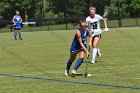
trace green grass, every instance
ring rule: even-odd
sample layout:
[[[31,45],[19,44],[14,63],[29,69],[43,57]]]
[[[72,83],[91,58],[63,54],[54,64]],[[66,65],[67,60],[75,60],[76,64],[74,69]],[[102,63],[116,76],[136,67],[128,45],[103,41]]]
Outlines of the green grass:
[[[140,88],[140,65],[139,61],[140,53],[140,36],[139,38],[140,32],[138,27],[136,28],[118,28],[110,29],[110,32],[103,33],[101,42],[99,47],[100,47],[102,54],[102,58],[97,58],[98,62],[93,65],[89,64],[88,67],[88,73],[94,74],[93,76],[86,78],[82,76],[78,76],[74,78],[64,76],[64,72],[67,60],[69,56],[69,50],[72,40],[74,36],[75,30],[59,31],[50,31],[28,32],[24,32],[22,33],[24,41],[17,40],[17,41],[13,40],[13,33],[1,33],[0,36],[0,74],[10,75],[8,76],[4,76],[0,75],[0,93],[139,93],[140,90],[130,89],[129,87]],[[83,63],[79,69],[77,73],[84,73],[85,69],[85,63]],[[128,88],[115,88],[111,86],[129,86]],[[30,78],[26,78],[14,76],[11,75],[31,76]],[[76,84],[79,82],[87,82],[96,85],[84,84]],[[32,78],[31,79],[31,77],[42,78],[40,80]],[[41,80],[43,79],[47,79],[52,77],[52,80]],[[64,82],[64,80],[68,80],[71,82]],[[109,84],[110,86],[105,86],[105,84]],[[73,69],[74,63],[71,68]]]
[[[24,25],[22,29],[24,32],[37,31],[43,31],[56,30],[66,30],[66,24],[59,24],[55,25],[51,25],[47,26],[48,25],[42,26],[30,26],[32,27],[25,25]],[[68,23],[67,26],[68,31],[69,30],[73,29],[77,29],[79,25],[74,26],[72,23]],[[5,27],[0,29],[0,33],[10,32],[11,31],[9,27],[7,26]]]

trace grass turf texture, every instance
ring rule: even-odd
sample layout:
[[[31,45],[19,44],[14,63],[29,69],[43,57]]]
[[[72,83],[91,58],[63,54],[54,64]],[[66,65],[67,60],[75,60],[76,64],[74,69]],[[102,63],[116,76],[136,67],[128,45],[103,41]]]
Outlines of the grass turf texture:
[[[74,36],[75,30],[62,31],[34,32],[26,32],[22,33],[24,41],[17,40],[17,41],[13,40],[13,33],[1,33],[0,36],[0,84],[0,93],[94,93],[135,93],[139,93],[140,89],[134,89],[136,88],[140,88],[140,65],[139,61],[140,51],[140,42],[139,44],[140,38],[140,32],[138,27],[134,28],[120,28],[110,29],[110,32],[103,33],[101,42],[99,47],[100,47],[102,54],[102,58],[97,58],[97,62],[93,65],[89,64],[88,67],[88,73],[93,74],[93,76],[85,78],[82,76],[78,76],[73,78],[64,76],[64,72],[67,60],[69,56],[69,49],[72,40]],[[79,69],[77,73],[84,73],[85,69],[85,63],[83,63]],[[85,82],[88,82],[88,84],[81,84]],[[72,66],[72,69],[75,64],[75,62]],[[19,74],[22,77],[18,77]],[[25,77],[29,75],[31,77]],[[39,78],[41,79],[34,79]],[[67,81],[69,82],[64,82]]]

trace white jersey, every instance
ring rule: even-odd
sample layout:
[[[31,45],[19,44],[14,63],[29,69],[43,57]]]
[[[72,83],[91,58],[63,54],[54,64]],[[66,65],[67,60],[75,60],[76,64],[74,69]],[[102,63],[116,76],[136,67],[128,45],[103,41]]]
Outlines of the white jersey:
[[[86,19],[86,21],[89,26],[89,23],[91,27],[90,31],[91,29],[91,33],[93,37],[95,35],[100,35],[101,33],[100,24],[100,20],[103,20],[103,17],[97,14],[96,13],[94,18],[91,18],[89,15]]]

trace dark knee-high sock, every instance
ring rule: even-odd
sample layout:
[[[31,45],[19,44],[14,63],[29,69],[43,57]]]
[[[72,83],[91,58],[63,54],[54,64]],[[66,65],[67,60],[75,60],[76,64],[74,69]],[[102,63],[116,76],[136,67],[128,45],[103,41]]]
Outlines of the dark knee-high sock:
[[[21,39],[21,32],[18,32],[19,39]]]
[[[73,63],[69,61],[71,60],[68,60],[66,68],[68,70],[70,70],[70,68],[72,64]]]
[[[16,40],[17,33],[18,32],[14,32],[14,37]]]
[[[76,66],[75,64],[74,70],[77,70],[83,62],[83,61],[84,60],[79,58],[77,61]]]

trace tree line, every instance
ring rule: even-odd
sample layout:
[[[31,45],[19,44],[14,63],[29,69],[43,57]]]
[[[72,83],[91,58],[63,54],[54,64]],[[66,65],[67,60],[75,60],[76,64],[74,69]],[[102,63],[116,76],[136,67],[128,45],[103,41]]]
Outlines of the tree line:
[[[105,11],[108,12],[108,16],[112,17],[140,17],[140,0],[0,0],[0,19],[5,19],[9,20],[10,19],[15,15],[15,11],[18,10],[19,10],[24,20],[25,19],[32,19],[51,18],[81,18],[85,17],[89,15],[89,11],[88,10],[90,6],[95,6],[97,9],[97,13],[101,15],[103,15]]]

